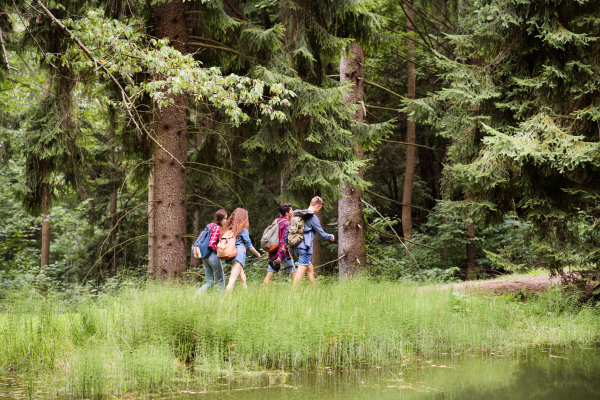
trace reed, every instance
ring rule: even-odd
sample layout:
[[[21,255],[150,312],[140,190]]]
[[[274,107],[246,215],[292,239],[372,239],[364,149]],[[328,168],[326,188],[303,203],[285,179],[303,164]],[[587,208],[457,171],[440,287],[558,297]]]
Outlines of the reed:
[[[69,304],[50,295],[46,297],[16,296],[5,299],[0,317],[0,370],[27,373],[44,372],[65,377],[73,393],[85,397],[98,393],[158,389],[175,381],[184,382],[223,373],[259,371],[266,369],[309,369],[327,366],[346,368],[364,364],[393,362],[413,354],[460,353],[480,348],[500,349],[506,353],[518,351],[531,344],[540,343],[565,346],[598,344],[600,340],[600,313],[597,307],[581,305],[574,299],[568,299],[559,288],[519,302],[509,297],[466,296],[441,287],[420,288],[392,283],[373,283],[365,279],[357,279],[350,282],[301,288],[295,291],[284,285],[238,289],[231,293],[212,292],[198,297],[193,286],[148,284],[140,288],[123,289],[116,294],[106,294]]]

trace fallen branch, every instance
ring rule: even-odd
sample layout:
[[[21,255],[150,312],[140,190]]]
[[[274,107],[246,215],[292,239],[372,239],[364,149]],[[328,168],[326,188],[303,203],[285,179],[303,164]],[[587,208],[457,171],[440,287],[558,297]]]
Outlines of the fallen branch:
[[[360,200],[366,205],[372,209],[383,219],[384,219],[390,228],[394,233],[399,241],[404,247],[406,251],[410,256],[419,270],[424,281],[428,281],[427,280],[422,271],[416,260],[404,242],[397,233],[394,229],[391,223],[373,206],[368,203],[364,200]]]
[[[316,267],[313,267],[313,269],[319,268],[324,266],[338,261],[347,255],[345,254],[343,254],[343,255],[336,259],[332,261],[328,262],[324,264],[322,264]]]
[[[376,228],[369,224],[368,223],[367,228],[384,235],[395,238],[395,236],[388,233],[380,230]],[[412,241],[413,240],[404,239],[404,241],[419,246],[424,247],[435,250],[439,250],[437,248],[419,243]]]
[[[431,147],[423,145],[412,143],[397,141],[384,139],[380,139],[380,141],[399,144],[412,146],[422,148],[428,149],[436,151],[445,151],[442,149],[438,149]]]
[[[392,199],[386,197],[375,193],[367,189],[363,191],[372,195],[391,202],[396,203],[400,205],[418,209],[421,210],[431,213],[435,213],[434,211],[430,210],[420,207],[412,205],[402,203],[402,202]]]
[[[367,253],[367,257],[387,268],[389,268],[393,269],[393,267],[389,266],[378,260],[372,256],[368,254]]]
[[[407,98],[391,90],[372,82],[365,80],[363,80],[365,84],[367,84],[378,88],[387,92],[400,98],[404,100]]]

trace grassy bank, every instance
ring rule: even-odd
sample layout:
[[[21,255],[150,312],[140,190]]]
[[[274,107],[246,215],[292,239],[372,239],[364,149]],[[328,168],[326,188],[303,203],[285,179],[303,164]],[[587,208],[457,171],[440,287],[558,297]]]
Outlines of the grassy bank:
[[[434,288],[419,288],[389,283],[369,283],[365,279],[343,284],[330,284],[291,292],[289,286],[275,285],[268,288],[252,287],[247,290],[236,289],[233,293],[210,293],[200,297],[195,295],[196,287],[148,285],[142,288],[124,289],[117,294],[88,297],[74,304],[47,297],[16,295],[5,300],[0,318],[0,370],[14,373],[43,371],[64,376],[72,387],[84,391],[123,391],[158,388],[171,381],[193,379],[198,375],[229,371],[258,371],[270,368],[287,369],[308,369],[320,366],[350,366],[362,363],[383,363],[396,361],[407,355],[418,353],[463,352],[482,347],[515,351],[536,342],[556,345],[598,345],[600,338],[600,312],[597,307],[582,307],[555,290],[521,302],[507,297],[486,297],[470,296]]]

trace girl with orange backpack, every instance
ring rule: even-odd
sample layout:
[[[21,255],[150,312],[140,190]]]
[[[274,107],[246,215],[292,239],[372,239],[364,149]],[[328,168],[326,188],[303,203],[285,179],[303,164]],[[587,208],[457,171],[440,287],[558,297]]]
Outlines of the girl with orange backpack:
[[[242,208],[236,208],[222,227],[220,240],[217,249],[217,256],[231,266],[231,272],[228,284],[226,288],[227,291],[232,290],[238,277],[241,279],[242,287],[246,288],[246,277],[243,270],[245,263],[247,251],[251,251],[255,254],[257,258],[261,257],[257,250],[253,246],[248,232],[249,224],[248,212]]]

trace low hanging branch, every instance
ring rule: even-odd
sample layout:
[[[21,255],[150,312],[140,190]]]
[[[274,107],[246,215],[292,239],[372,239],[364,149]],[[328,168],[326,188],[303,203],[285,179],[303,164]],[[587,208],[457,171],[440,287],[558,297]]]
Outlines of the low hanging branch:
[[[7,52],[5,48],[5,44],[4,42],[1,27],[0,30],[0,41],[2,48],[6,65],[8,72],[9,75],[11,71],[11,70],[20,71],[19,69],[15,68],[10,66]]]
[[[106,63],[101,60],[97,60],[86,46],[59,20],[48,10],[40,0],[36,0],[36,3],[51,20],[68,35],[95,65],[99,65],[103,71],[113,82],[119,90],[122,96],[123,102],[130,117],[139,132],[145,132],[148,136],[153,141],[174,160],[180,165],[183,170],[185,170],[185,165],[159,143],[146,129],[144,125],[140,126],[131,111],[132,106],[131,101],[117,79],[113,75],[105,66]]]
[[[388,233],[378,229],[371,225],[367,225],[367,229],[377,232],[377,233],[382,234],[386,236],[395,238],[395,235],[392,235]],[[413,240],[404,239],[404,241],[412,244],[418,246],[428,248],[434,250],[439,250],[437,248],[412,241]]]

